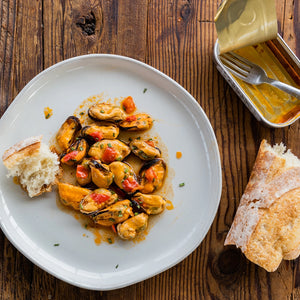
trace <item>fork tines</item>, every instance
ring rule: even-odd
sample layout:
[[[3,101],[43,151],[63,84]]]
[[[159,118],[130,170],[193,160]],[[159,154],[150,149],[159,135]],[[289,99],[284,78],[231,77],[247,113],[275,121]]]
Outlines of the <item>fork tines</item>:
[[[232,52],[228,52],[219,56],[225,67],[232,73],[238,77],[242,78],[243,79],[248,75],[252,67],[247,60],[246,60],[242,57]]]

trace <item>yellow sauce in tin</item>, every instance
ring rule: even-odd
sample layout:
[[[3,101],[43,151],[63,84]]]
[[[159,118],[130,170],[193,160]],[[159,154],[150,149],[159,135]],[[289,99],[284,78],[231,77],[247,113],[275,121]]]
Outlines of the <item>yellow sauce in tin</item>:
[[[235,78],[240,86],[251,100],[256,107],[267,120],[273,123],[279,124],[291,121],[300,115],[300,100],[268,84],[263,84],[256,86],[248,84],[236,77]],[[258,65],[262,67],[270,78],[275,79],[293,86],[300,89],[299,82],[300,80],[298,72],[289,67],[283,66],[277,57],[280,57],[280,53],[276,48],[272,42],[265,42],[257,45],[250,46],[234,51],[238,54]]]

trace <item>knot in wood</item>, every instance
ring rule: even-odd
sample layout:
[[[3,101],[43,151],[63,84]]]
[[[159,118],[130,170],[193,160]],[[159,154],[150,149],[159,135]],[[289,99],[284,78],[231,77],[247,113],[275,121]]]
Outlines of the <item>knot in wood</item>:
[[[94,14],[91,10],[91,12],[84,16],[82,16],[78,17],[76,24],[77,26],[81,28],[82,32],[86,35],[90,36],[95,34],[96,23],[96,19]]]
[[[192,7],[190,3],[188,3],[190,2],[186,3],[181,7],[180,11],[180,15],[183,21],[187,22],[191,17],[192,15]]]

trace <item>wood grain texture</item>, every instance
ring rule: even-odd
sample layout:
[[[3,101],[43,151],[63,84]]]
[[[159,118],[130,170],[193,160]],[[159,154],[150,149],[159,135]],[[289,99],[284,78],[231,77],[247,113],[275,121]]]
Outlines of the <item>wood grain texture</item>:
[[[283,262],[277,272],[268,273],[246,260],[239,250],[233,247],[223,247],[224,239],[230,227],[240,199],[249,177],[260,142],[264,138],[273,143],[282,141],[300,157],[300,121],[284,129],[269,129],[258,123],[217,71],[212,60],[212,51],[216,38],[213,18],[221,1],[207,0],[66,0],[62,1],[46,0],[1,0],[0,5],[0,64],[1,68],[0,81],[0,111],[1,115],[28,81],[41,71],[55,63],[74,56],[90,53],[111,53],[125,55],[145,62],[167,74],[188,90],[200,104],[210,120],[216,135],[220,151],[223,174],[223,185],[221,202],[217,215],[207,236],[198,248],[182,262],[159,275],[129,287],[107,292],[89,291],[72,286],[43,271],[18,252],[1,232],[0,237],[1,252],[0,257],[0,299],[131,299],[138,300],[181,299],[300,299],[300,266],[299,259],[289,262]],[[290,47],[300,57],[300,0],[277,0],[277,7],[279,30]]]

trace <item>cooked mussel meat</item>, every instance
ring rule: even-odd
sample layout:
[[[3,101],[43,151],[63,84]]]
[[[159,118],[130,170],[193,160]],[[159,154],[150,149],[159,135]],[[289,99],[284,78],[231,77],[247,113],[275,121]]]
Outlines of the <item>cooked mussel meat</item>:
[[[126,117],[125,120],[119,123],[120,128],[121,128],[128,131],[140,131],[147,130],[152,126],[153,122],[153,120],[150,115],[143,113],[138,113],[140,114],[131,115]]]
[[[158,214],[162,212],[165,209],[166,203],[165,199],[159,195],[155,195],[151,194],[152,195],[147,194],[143,194],[139,192],[135,194],[134,195],[134,196],[130,199],[135,201],[145,210],[147,214]]]
[[[91,170],[89,166],[90,159],[84,158],[81,163],[77,165],[76,170],[76,179],[78,183],[82,186],[84,186],[88,184],[92,181],[92,177]]]
[[[131,216],[133,215],[131,206],[130,205],[130,201],[126,199],[126,200],[119,201],[112,205],[107,207],[104,209],[92,215],[92,220],[93,218],[94,222],[100,225],[107,226],[111,226],[118,223],[122,222],[126,220]]]
[[[102,188],[108,188],[113,182],[113,178],[114,176],[110,169],[108,165],[102,164],[100,160],[97,160],[91,159],[89,165],[91,169],[91,174],[93,183],[99,187]]]
[[[144,160],[150,160],[161,157],[161,152],[159,148],[155,147],[155,145],[152,139],[145,140],[139,139],[141,138],[136,138],[131,141],[129,145],[133,153],[141,159]]]
[[[148,215],[144,213],[142,213],[134,216],[128,219],[124,222],[122,224],[118,224],[117,228],[117,232],[119,236],[123,239],[127,240],[129,239],[133,239],[140,233],[146,229],[148,224]]]
[[[165,162],[161,159],[158,159],[160,158],[149,161],[148,161],[144,164],[140,170],[139,174],[140,178],[140,183],[142,187],[140,190],[141,192],[146,194],[151,193],[158,189],[162,186],[164,179],[166,171],[166,166]]]
[[[77,117],[73,116],[69,116],[66,120],[62,125],[59,130],[57,134],[56,139],[58,144],[62,149],[64,151],[68,149],[73,142],[75,138],[77,132],[81,129],[81,125],[80,121]]]
[[[100,159],[102,163],[108,164],[114,161],[120,161],[130,154],[130,148],[124,143],[118,140],[103,140],[101,141],[96,143],[92,145],[89,151],[89,156],[93,157],[96,159]]]
[[[119,122],[125,119],[126,115],[124,111],[119,107],[108,103],[96,103],[89,108],[88,113],[89,117],[94,120],[99,121],[106,121]]]
[[[91,191],[85,188],[80,187],[65,183],[58,182],[58,188],[59,196],[61,201],[64,205],[69,206],[75,209],[75,210],[79,210],[80,203],[83,198],[90,193],[91,193]]]
[[[133,193],[140,188],[140,186],[138,182],[137,177],[132,167],[127,163],[121,162],[116,162],[118,161],[111,163],[109,166],[114,176],[114,181],[117,186],[124,191],[129,194]]]
[[[117,194],[114,192],[110,190],[102,188],[95,190],[83,198],[80,203],[80,212],[84,214],[90,214],[103,209],[108,206],[116,202],[118,198]]]
[[[80,162],[87,154],[89,148],[88,144],[86,140],[82,138],[80,138],[77,140],[68,148],[67,153],[62,154],[61,158],[61,162],[68,165],[72,165],[80,163]]]
[[[102,126],[94,125],[89,125],[84,127],[81,131],[81,135],[90,142],[93,143],[100,141],[103,139],[115,139],[118,137],[119,133],[119,129],[117,126],[113,125]]]

